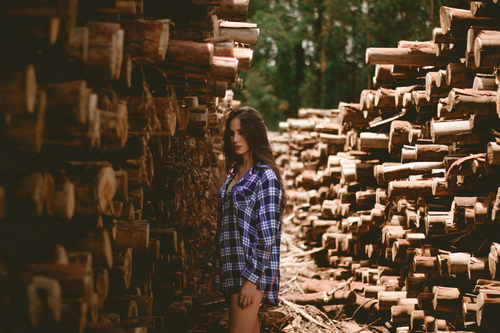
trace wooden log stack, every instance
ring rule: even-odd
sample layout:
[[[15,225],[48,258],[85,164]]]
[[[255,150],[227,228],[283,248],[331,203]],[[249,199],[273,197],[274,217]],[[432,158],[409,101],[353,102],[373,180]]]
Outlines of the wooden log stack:
[[[290,214],[287,227],[299,234],[319,265],[332,267],[330,275],[318,270],[315,287],[301,286],[307,294],[286,298],[302,304],[327,304],[332,301],[332,291],[355,291],[362,302],[344,300],[345,311],[353,307],[354,316],[390,322],[390,327],[398,332],[434,332],[443,331],[494,332],[498,324],[498,274],[500,246],[499,212],[500,204],[499,132],[500,101],[498,89],[498,50],[500,22],[495,14],[479,9],[488,6],[499,9],[493,2],[471,2],[471,11],[445,7],[441,7],[441,27],[434,29],[433,41],[415,42],[401,41],[397,48],[369,48],[366,52],[366,63],[375,65],[374,85],[361,93],[359,102],[341,102],[336,110],[299,110],[299,119],[290,119],[280,125],[281,133],[272,139],[288,187]]]
[[[222,124],[226,110],[238,105],[229,89],[238,82],[238,71],[251,68],[252,52],[249,45],[256,45],[259,34],[258,25],[246,22],[249,1],[225,0],[166,2],[152,0],[110,1],[63,0],[59,1],[26,1],[0,4],[1,45],[0,94],[0,332],[186,332],[186,316],[207,264],[203,261],[211,247],[211,231],[216,223],[215,192],[224,174],[222,163]]]

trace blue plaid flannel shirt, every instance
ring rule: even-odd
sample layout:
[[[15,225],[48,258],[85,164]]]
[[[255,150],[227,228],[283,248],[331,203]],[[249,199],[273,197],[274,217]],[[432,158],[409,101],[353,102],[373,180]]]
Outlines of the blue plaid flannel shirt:
[[[264,164],[260,163],[253,167],[227,192],[228,187],[234,177],[234,171],[228,176],[218,195],[219,203],[219,213],[217,234],[215,238],[215,249],[212,255],[214,266],[216,270],[215,289],[229,295],[239,292],[246,279],[257,285],[258,289],[264,293],[264,299],[274,304],[278,304],[279,282],[279,269],[281,229],[281,218],[280,205],[282,198],[281,185],[274,171]]]

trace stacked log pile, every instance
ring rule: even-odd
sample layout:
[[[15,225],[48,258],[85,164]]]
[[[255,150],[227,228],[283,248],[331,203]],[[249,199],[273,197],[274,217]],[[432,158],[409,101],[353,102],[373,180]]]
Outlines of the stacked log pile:
[[[289,253],[282,260],[283,276],[293,277],[297,288],[288,282],[283,300],[297,304],[313,304],[336,314],[341,303],[347,317],[373,324],[377,322],[396,332],[436,332],[441,331],[496,332],[499,321],[498,256],[500,252],[500,170],[499,166],[500,100],[498,88],[500,25],[497,1],[472,2],[470,10],[441,7],[441,27],[434,29],[433,41],[417,42],[401,41],[397,48],[369,48],[366,52],[366,63],[376,65],[373,88],[362,91],[359,103],[340,103],[337,110],[301,109],[297,118],[279,124],[283,134],[273,137],[273,143],[288,186],[290,216],[287,220],[287,231],[300,235],[302,249],[287,240]],[[312,272],[299,262],[305,254],[313,256],[318,266],[326,267]]]
[[[119,1],[64,0],[53,1],[26,0],[0,3],[0,116],[0,332],[180,332],[186,330],[186,316],[201,276],[200,262],[212,245],[210,240],[216,213],[213,202],[222,172],[221,126],[225,111],[239,104],[232,100],[229,89],[238,82],[237,71],[250,68],[253,52],[248,46],[256,43],[260,31],[255,24],[245,23],[249,0],[215,0],[169,1],[147,0]]]

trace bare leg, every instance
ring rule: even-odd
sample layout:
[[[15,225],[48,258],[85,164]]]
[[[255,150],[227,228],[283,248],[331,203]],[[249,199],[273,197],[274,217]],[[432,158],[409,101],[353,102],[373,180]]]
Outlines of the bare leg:
[[[260,326],[258,318],[258,317],[257,315],[256,320],[254,326],[254,328],[253,333],[260,333]]]
[[[258,333],[259,331],[258,317],[257,316],[259,309],[263,296],[262,292],[258,291],[254,303],[248,306],[244,309],[241,308],[238,303],[238,294],[231,295],[230,303],[229,316],[229,333]]]

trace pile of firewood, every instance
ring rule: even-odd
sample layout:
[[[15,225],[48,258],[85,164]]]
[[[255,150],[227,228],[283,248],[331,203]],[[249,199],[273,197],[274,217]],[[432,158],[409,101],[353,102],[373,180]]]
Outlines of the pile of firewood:
[[[289,119],[279,125],[284,133],[271,138],[288,187],[290,216],[287,227],[301,238],[301,244],[286,242],[290,253],[282,263],[283,276],[295,281],[284,283],[283,300],[297,304],[315,304],[327,312],[344,313],[345,317],[384,326],[398,332],[478,331],[494,332],[500,321],[499,265],[500,241],[500,145],[500,99],[498,91],[500,60],[500,32],[499,5],[495,1],[471,2],[471,11],[441,7],[441,27],[434,30],[433,41],[417,42],[401,41],[397,48],[369,48],[366,53],[366,63],[376,65],[373,88],[362,91],[359,103],[340,103],[336,110],[301,109],[297,119]],[[316,265],[324,267],[316,270],[305,269],[304,255],[314,257]]]
[[[249,0],[133,0],[117,1],[71,0],[22,0],[0,4],[0,200],[0,332],[180,332],[186,329],[186,316],[198,288],[202,270],[198,267],[210,247],[211,231],[215,222],[215,194],[223,175],[221,130],[225,112],[238,105],[229,89],[239,82],[237,71],[251,68],[252,52],[248,45],[257,43],[259,31],[255,24],[245,23]]]

